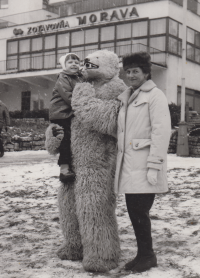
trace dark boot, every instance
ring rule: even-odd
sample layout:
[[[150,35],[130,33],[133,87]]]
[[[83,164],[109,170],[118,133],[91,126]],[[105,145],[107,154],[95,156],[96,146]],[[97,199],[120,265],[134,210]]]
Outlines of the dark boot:
[[[125,264],[124,269],[127,271],[132,270],[139,261],[139,256],[137,253],[137,255],[134,259],[129,262]]]
[[[157,259],[152,247],[152,240],[151,236],[142,239],[146,241],[143,241],[142,243],[141,238],[137,240],[138,244],[138,256],[139,258],[136,263],[131,270],[131,271],[135,273],[138,272],[143,272],[148,270],[153,267],[156,267],[157,265]]]
[[[135,273],[139,272],[143,272],[148,270],[153,267],[156,267],[157,265],[157,259],[155,254],[153,254],[149,256],[143,256],[139,257],[139,259],[138,261],[135,265],[131,270],[131,271]]]

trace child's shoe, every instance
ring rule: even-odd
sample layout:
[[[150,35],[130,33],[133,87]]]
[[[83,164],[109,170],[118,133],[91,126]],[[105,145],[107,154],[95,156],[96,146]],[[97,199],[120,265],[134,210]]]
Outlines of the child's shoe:
[[[75,178],[75,173],[69,169],[69,165],[67,164],[62,164],[60,167],[60,181],[63,182],[63,183],[68,181],[74,178]]]

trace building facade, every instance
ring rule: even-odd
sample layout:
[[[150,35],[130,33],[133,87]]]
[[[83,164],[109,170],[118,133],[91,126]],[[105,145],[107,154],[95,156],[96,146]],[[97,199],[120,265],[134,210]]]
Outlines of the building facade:
[[[187,17],[183,17],[183,0],[81,0],[71,0],[67,1],[55,0],[0,0],[0,37],[1,43],[0,50],[0,99],[8,106],[10,111],[21,110],[36,110],[50,107],[49,103],[57,76],[61,69],[59,62],[59,57],[68,52],[75,52],[83,59],[90,53],[98,49],[107,49],[115,52],[121,58],[124,54],[141,50],[148,51],[152,58],[152,78],[160,89],[166,94],[169,103],[174,103],[180,105],[182,64],[182,28],[184,20],[186,20],[187,32],[186,54],[187,58],[186,73],[186,101],[193,110],[200,112],[200,4],[195,0],[188,0]],[[119,76],[126,81],[122,68]]]

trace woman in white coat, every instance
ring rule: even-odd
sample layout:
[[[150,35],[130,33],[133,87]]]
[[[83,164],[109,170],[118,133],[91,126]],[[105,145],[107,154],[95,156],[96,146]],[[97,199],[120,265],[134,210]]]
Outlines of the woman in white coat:
[[[170,138],[171,124],[167,100],[163,92],[157,88],[156,84],[151,79],[151,59],[149,54],[145,52],[139,52],[123,56],[123,68],[125,71],[130,87],[117,97],[121,102],[121,106],[118,118],[118,151],[115,182],[115,189],[116,193],[125,193],[127,208],[134,230],[137,242],[138,251],[136,257],[125,265],[125,269],[135,272],[143,272],[153,267],[157,266],[157,259],[152,246],[151,227],[149,212],[153,204],[156,193],[163,193],[168,191],[167,178],[167,152]]]

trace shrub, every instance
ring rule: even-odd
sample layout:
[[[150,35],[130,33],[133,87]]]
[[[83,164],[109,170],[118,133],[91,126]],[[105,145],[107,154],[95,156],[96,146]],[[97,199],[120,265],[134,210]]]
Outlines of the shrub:
[[[171,117],[171,124],[172,128],[173,128],[179,124],[180,120],[181,107],[173,103],[172,103],[170,104],[169,105],[169,109]]]
[[[47,109],[43,109],[41,110],[24,111],[17,111],[19,110],[8,112],[10,113],[10,117],[13,118],[17,119],[28,118],[44,118],[47,122],[49,119],[49,110]]]

